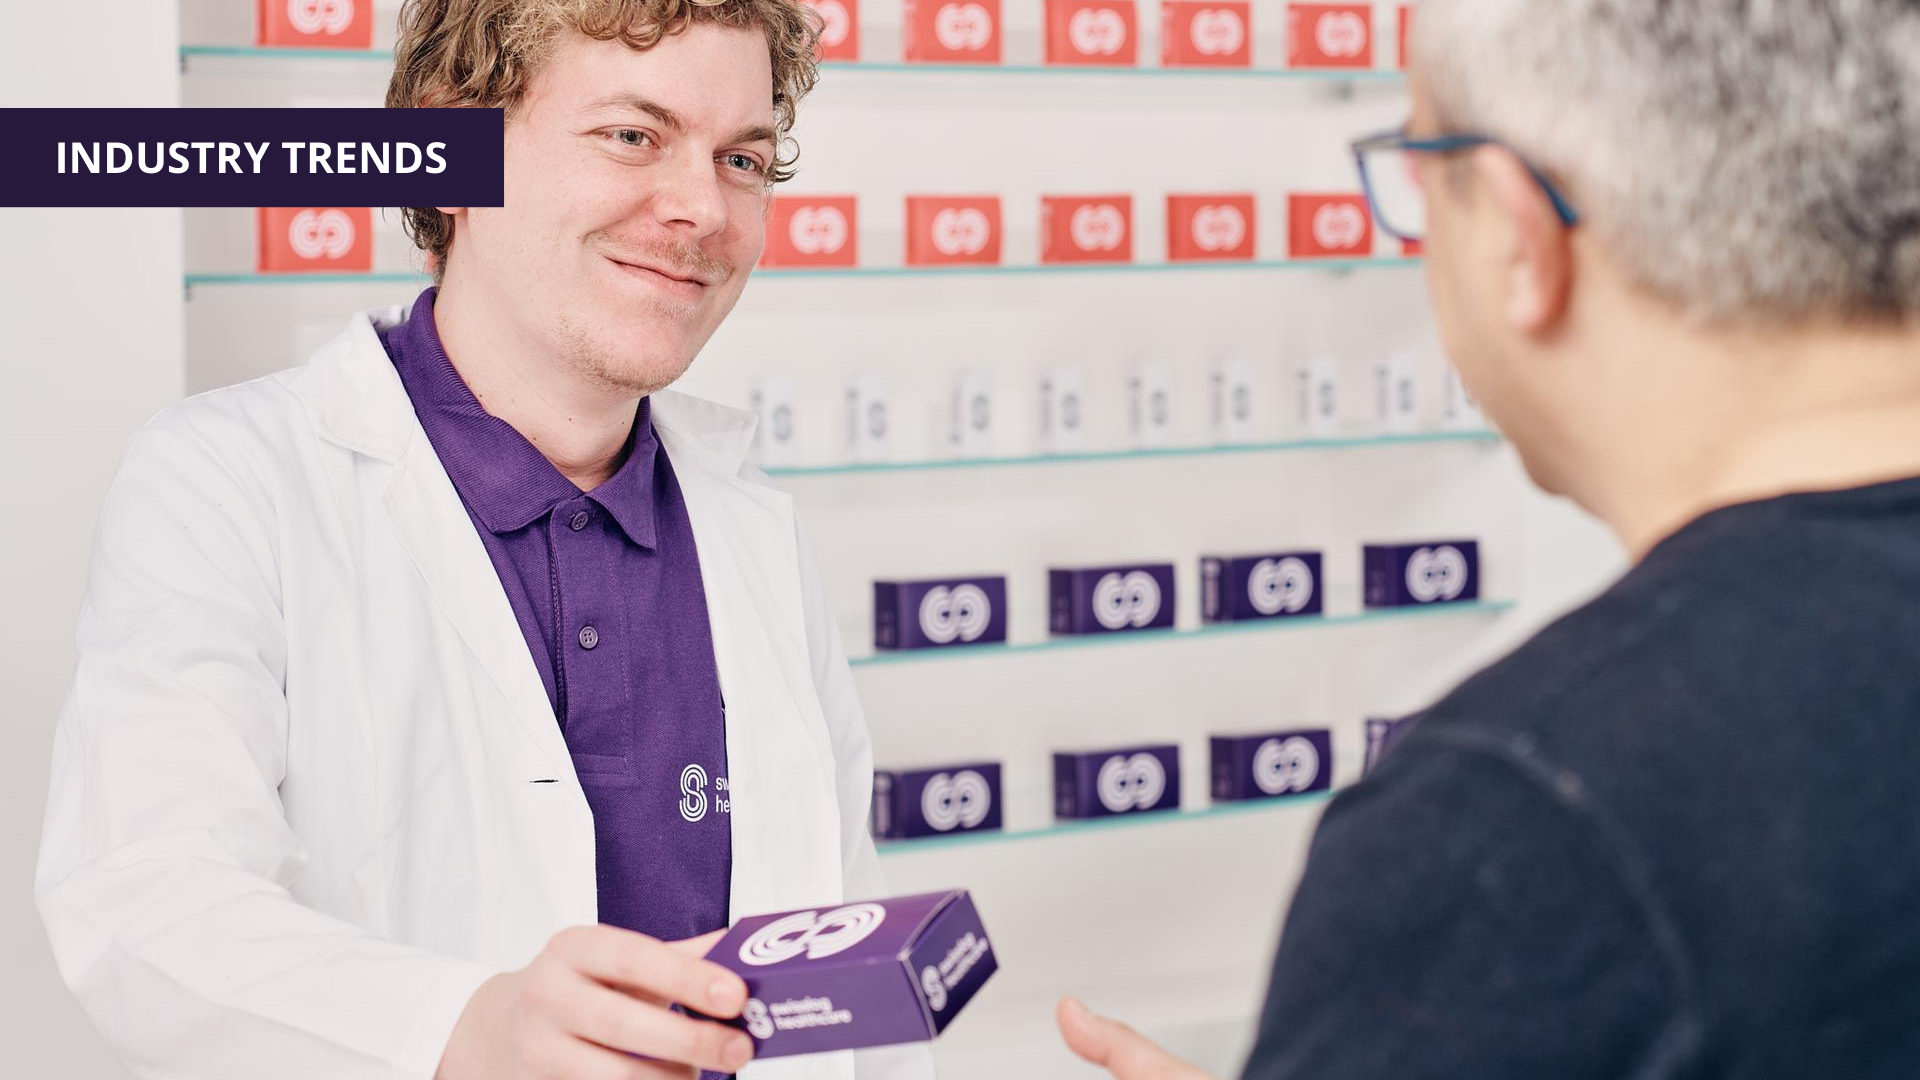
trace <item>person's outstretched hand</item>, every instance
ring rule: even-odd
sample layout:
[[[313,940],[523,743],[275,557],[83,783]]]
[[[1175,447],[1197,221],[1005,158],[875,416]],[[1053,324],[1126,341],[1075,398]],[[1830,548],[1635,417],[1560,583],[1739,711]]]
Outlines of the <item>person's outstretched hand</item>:
[[[1079,1057],[1106,1070],[1117,1080],[1214,1080],[1195,1066],[1176,1057],[1124,1024],[1095,1014],[1075,998],[1062,999],[1056,1011],[1057,1022],[1066,1043]]]

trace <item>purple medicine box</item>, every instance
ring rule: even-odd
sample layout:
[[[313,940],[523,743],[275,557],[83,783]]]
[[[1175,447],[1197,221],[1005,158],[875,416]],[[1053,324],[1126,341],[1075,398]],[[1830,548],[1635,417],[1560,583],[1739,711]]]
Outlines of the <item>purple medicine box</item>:
[[[1006,579],[1002,576],[963,579],[910,582],[881,581],[874,584],[874,637],[876,649],[885,651],[936,648],[1003,643],[1007,640]]]
[[[1217,736],[1211,739],[1212,796],[1216,803],[1265,799],[1330,790],[1333,771],[1331,733],[1326,730],[1302,730],[1250,736]]]
[[[877,838],[899,840],[1002,829],[1001,766],[997,763],[972,763],[935,769],[876,771],[873,784],[872,833]]]
[[[1054,569],[1049,571],[1050,627],[1054,635],[1079,635],[1172,628],[1174,624],[1175,586],[1174,567],[1170,564],[1079,569]]]
[[[758,1059],[928,1041],[944,1030],[998,968],[992,945],[967,891],[956,890],[741,919],[711,950],[706,958],[738,973],[747,983],[749,999],[739,1019],[728,1023],[748,1031]]]
[[[1317,615],[1324,613],[1321,582],[1322,555],[1317,552],[1296,552],[1242,557],[1207,556],[1201,560],[1202,618],[1206,624]]]
[[[1480,596],[1478,542],[1467,540],[1395,545],[1365,545],[1363,555],[1366,608],[1385,608],[1433,605],[1477,600]]]
[[[1061,752],[1054,755],[1057,818],[1064,819],[1088,819],[1131,813],[1178,810],[1180,806],[1179,747],[1168,744],[1089,752]]]
[[[1401,719],[1369,718],[1365,721],[1366,745],[1363,774],[1372,772],[1387,751],[1406,735],[1418,716]]]

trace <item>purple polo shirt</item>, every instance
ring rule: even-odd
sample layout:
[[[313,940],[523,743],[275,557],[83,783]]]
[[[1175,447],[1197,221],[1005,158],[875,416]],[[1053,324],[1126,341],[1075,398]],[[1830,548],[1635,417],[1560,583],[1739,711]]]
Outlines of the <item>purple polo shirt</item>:
[[[486,412],[448,359],[434,323],[435,288],[420,295],[407,321],[381,335],[428,438],[458,491],[501,580],[546,688],[595,820],[599,920],[671,942],[728,925],[731,852],[724,711],[695,542],[681,487],[651,425],[649,399],[641,402],[620,469],[592,492],[583,493],[512,426]]]

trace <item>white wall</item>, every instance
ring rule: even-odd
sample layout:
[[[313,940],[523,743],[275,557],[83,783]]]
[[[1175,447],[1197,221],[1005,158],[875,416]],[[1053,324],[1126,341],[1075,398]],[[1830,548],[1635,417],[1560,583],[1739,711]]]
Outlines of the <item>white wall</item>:
[[[49,210],[0,208],[0,320],[9,330],[0,350],[0,441],[6,494],[0,559],[8,617],[0,621],[0,684],[8,690],[7,723],[0,733],[0,971],[0,1016],[6,1017],[8,1075],[110,1080],[126,1077],[59,982],[32,901],[31,879],[45,797],[53,720],[73,669],[72,634],[97,507],[129,431],[185,390],[180,273],[182,216],[178,210]],[[9,4],[0,45],[0,107],[155,107],[176,102],[178,11],[174,0],[101,0],[85,5]]]
[[[1325,546],[1338,610],[1357,608],[1358,544],[1368,538],[1477,534],[1487,542],[1487,590],[1522,607],[1507,618],[1304,630],[1215,640],[861,669],[860,676],[882,764],[905,765],[988,755],[1008,761],[1010,825],[1046,820],[1045,753],[1056,745],[1174,737],[1184,744],[1191,804],[1204,803],[1201,760],[1208,731],[1297,724],[1334,727],[1342,781],[1357,775],[1361,717],[1410,710],[1612,573],[1618,556],[1591,524],[1530,492],[1509,449],[1445,445],[944,473],[793,479],[854,653],[869,645],[868,583],[877,576],[999,571],[1013,576],[1015,636],[1041,637],[1037,576],[1050,561],[1158,558],[1182,565],[1182,624],[1196,622],[1193,562],[1202,551]],[[0,979],[0,1001],[23,1025],[39,1074],[88,1079],[118,1076],[56,984],[27,898],[53,712],[66,682],[84,551],[102,486],[128,430],[170,398],[294,363],[355,308],[407,300],[408,286],[205,286],[181,306],[182,222],[178,213],[0,211],[7,246],[0,301],[24,333],[6,353],[5,431],[12,516],[3,560],[17,605],[5,652],[18,720],[7,729],[0,862],[0,938],[14,974]],[[687,388],[740,403],[755,380],[777,375],[801,384],[814,459],[833,456],[834,400],[851,374],[883,373],[906,407],[906,457],[920,454],[953,367],[986,367],[1008,397],[1007,450],[1026,448],[1025,405],[1040,366],[1072,357],[1104,400],[1095,443],[1120,441],[1119,389],[1134,362],[1164,358],[1179,370],[1184,440],[1206,439],[1198,395],[1207,361],[1232,355],[1256,364],[1269,388],[1267,434],[1282,435],[1282,382],[1292,363],[1316,352],[1339,356],[1357,393],[1367,360],[1428,335],[1418,271],[1391,269],[1344,276],[1291,272],[880,281],[758,281],[696,368]],[[1179,190],[1256,190],[1263,199],[1262,256],[1278,255],[1280,200],[1288,190],[1353,188],[1344,139],[1398,122],[1405,103],[1391,85],[1343,99],[1310,85],[1196,79],[933,78],[841,73],[803,111],[804,171],[794,191],[859,193],[866,262],[897,262],[902,194],[992,190],[1007,197],[1010,261],[1031,261],[1039,192],[1132,190],[1142,261],[1159,259],[1159,196]],[[896,889],[969,885],[999,942],[1005,972],[940,1045],[947,1078],[1081,1076],[1049,1031],[1053,996],[1076,991],[1226,1074],[1242,1054],[1286,894],[1297,874],[1316,811],[1299,810],[887,856]],[[6,103],[167,102],[176,91],[174,4],[116,0],[126,19],[89,18],[86,42],[63,24],[71,9],[40,4],[1,71]],[[374,104],[383,68],[206,60],[186,79],[184,104]],[[195,271],[250,270],[252,217],[244,210],[187,213],[184,266]],[[185,15],[192,41],[246,41],[245,5],[192,2]],[[376,267],[403,270],[413,257],[390,227],[377,243]],[[1275,61],[1279,5],[1261,0],[1261,63]],[[1038,40],[1009,3],[1011,62]],[[97,71],[129,72],[102,86]]]

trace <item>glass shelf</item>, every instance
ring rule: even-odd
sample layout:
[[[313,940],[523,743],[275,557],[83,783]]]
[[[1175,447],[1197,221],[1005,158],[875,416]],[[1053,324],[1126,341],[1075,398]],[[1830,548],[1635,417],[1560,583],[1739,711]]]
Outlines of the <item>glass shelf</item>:
[[[993,658],[1016,654],[1131,645],[1145,645],[1187,640],[1210,639],[1292,630],[1471,616],[1489,617],[1510,611],[1517,605],[1511,601],[1487,601],[1365,611],[1357,614],[1270,619],[1211,625],[1188,629],[1120,632],[1056,637],[1034,642],[905,650],[852,658],[849,663],[853,668],[878,667],[930,662]]]
[[[923,75],[1048,76],[1085,77],[1284,80],[1339,83],[1404,81],[1405,72],[1389,69],[1320,69],[1058,65],[957,64],[866,61],[830,61],[820,64],[822,72]],[[180,46],[179,54],[183,69],[195,58],[232,59],[303,60],[392,63],[393,55],[389,49],[343,49],[191,44]]]
[[[971,266],[931,267],[865,267],[802,269],[755,269],[752,277],[796,280],[848,278],[936,278],[962,276],[983,277],[1078,274],[1301,270],[1343,273],[1366,269],[1405,268],[1421,266],[1421,259],[1385,257],[1353,260],[1315,259],[1269,261]],[[184,287],[189,290],[202,286],[274,286],[350,284],[426,284],[428,275],[414,272],[333,273],[236,273],[190,273],[183,276]]]
[[[1500,434],[1486,430],[1331,438],[1255,443],[1126,450],[1101,452],[890,463],[779,467],[764,470],[774,478],[801,478],[1062,465],[1325,450],[1337,450],[1394,446],[1457,443],[1491,445],[1502,442]]]
[[[1191,810],[1123,814],[1112,817],[1058,822],[1048,827],[1013,831],[980,831],[908,840],[878,841],[876,845],[881,855],[897,855],[944,850],[955,847],[1001,844],[1119,829],[1194,822],[1213,819],[1275,813],[1319,807],[1338,792],[1316,792],[1309,794],[1213,805]]]

